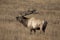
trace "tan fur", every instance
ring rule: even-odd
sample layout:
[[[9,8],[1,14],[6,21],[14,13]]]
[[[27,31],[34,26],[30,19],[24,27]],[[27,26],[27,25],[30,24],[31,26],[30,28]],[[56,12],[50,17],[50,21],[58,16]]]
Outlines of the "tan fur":
[[[42,31],[42,27],[44,23],[44,20],[41,20],[34,17],[30,18],[28,21],[28,25],[26,25],[30,28],[33,28],[34,29],[39,27]]]

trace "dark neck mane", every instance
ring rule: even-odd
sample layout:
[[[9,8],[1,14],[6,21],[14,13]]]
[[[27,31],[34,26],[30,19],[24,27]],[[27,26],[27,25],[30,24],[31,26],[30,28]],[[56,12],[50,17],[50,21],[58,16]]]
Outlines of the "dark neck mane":
[[[24,17],[23,16],[23,20],[21,22],[26,28],[27,26],[28,18]]]

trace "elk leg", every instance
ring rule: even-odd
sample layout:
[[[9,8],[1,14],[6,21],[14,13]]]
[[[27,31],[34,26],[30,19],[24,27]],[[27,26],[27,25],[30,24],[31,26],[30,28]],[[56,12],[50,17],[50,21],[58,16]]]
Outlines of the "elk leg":
[[[30,29],[30,34],[32,34],[32,29]]]
[[[40,33],[42,33],[42,24],[40,27]]]
[[[33,29],[34,33],[36,33],[36,29]]]
[[[30,33],[31,35],[33,30],[35,34],[36,33],[36,29],[30,29]]]

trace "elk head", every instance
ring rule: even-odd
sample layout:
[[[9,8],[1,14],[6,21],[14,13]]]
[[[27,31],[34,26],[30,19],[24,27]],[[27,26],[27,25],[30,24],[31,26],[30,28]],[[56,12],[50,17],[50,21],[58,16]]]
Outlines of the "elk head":
[[[35,14],[34,12],[37,10],[29,10],[26,12],[22,13],[22,15],[16,17],[16,21],[17,20],[24,25],[27,26],[27,22],[29,18],[25,17],[26,15]]]

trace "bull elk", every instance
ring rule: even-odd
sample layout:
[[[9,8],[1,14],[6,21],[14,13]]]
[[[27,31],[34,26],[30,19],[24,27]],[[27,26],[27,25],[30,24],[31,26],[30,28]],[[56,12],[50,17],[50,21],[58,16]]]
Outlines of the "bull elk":
[[[25,14],[26,15],[17,16],[16,19],[26,27],[29,28],[31,34],[33,30],[34,32],[35,33],[37,29],[40,29],[40,31],[45,32],[46,27],[47,25],[47,21],[46,20],[42,20],[35,17],[28,18],[24,16],[28,15],[30,14]],[[31,14],[33,13],[29,13]]]

